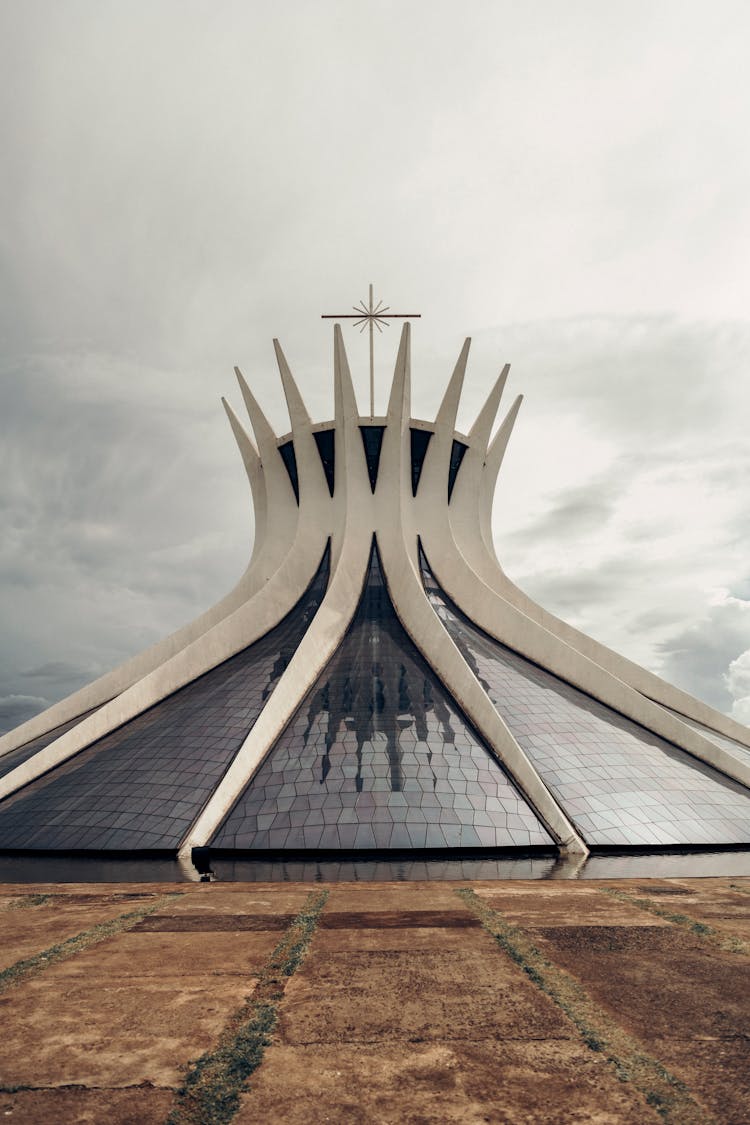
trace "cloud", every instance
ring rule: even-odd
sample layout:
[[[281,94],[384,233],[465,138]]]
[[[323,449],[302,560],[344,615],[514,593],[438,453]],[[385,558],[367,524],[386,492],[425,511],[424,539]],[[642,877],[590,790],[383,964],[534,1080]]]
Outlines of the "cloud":
[[[0,645],[0,695],[26,696],[30,678],[43,685],[35,709],[67,694],[196,615],[229,589],[245,567],[252,529],[246,482],[215,394],[197,411],[188,397],[171,394],[169,373],[152,369],[150,383],[123,358],[81,354],[65,363],[58,356],[31,355],[23,364],[7,364],[3,397],[0,508],[0,615],[4,623]],[[16,711],[0,718],[9,727]]]
[[[681,2],[657,20],[649,8],[542,4],[544,18],[522,6],[477,2],[457,16],[447,0],[435,0],[429,12],[385,0],[374,24],[365,8],[324,0],[313,6],[207,5],[169,1],[136,10],[74,1],[6,6],[0,14],[0,208],[5,219],[0,271],[0,695],[57,697],[188,620],[231,587],[246,563],[252,531],[246,483],[217,402],[221,392],[238,401],[230,369],[239,362],[279,433],[289,428],[269,340],[279,335],[315,419],[332,415],[331,334],[320,313],[343,311],[365,294],[369,280],[390,307],[416,311],[412,361],[414,412],[432,417],[465,334],[474,337],[459,425],[469,427],[503,361],[513,362],[508,397],[524,391],[524,405],[500,478],[494,525],[503,564],[540,601],[634,658],[689,682],[697,693],[733,705],[722,677],[748,645],[746,614],[708,604],[717,588],[748,598],[750,347],[745,295],[750,289],[750,148],[739,146],[750,105],[743,47],[750,22],[748,6]],[[384,407],[398,336],[394,328],[376,341],[376,404]],[[364,404],[368,377],[367,338],[346,330],[353,374]],[[58,666],[60,675],[27,679],[21,670]]]
[[[0,696],[0,733],[10,730],[24,722],[48,706],[50,701],[40,696],[22,695]]]
[[[727,688],[733,699],[731,715],[737,720],[750,726],[750,649],[747,649],[730,662],[725,678]]]
[[[45,680],[53,682],[60,681],[66,682],[72,678],[75,679],[87,675],[91,675],[91,669],[81,667],[61,660],[49,661],[38,667],[20,673],[24,678]]]
[[[658,646],[661,657],[661,668],[663,676],[686,690],[702,697],[720,710],[736,712],[737,707],[743,708],[743,694],[748,686],[747,675],[750,668],[746,650],[750,631],[750,603],[724,592],[715,594],[702,619],[672,635]]]

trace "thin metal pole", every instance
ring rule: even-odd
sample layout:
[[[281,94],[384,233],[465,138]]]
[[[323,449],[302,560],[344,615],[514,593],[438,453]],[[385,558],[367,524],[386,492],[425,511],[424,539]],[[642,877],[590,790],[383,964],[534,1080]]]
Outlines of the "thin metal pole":
[[[370,419],[374,418],[374,345],[373,330],[374,326],[372,317],[373,309],[373,284],[369,285],[369,310],[370,314],[369,327],[370,361]]]

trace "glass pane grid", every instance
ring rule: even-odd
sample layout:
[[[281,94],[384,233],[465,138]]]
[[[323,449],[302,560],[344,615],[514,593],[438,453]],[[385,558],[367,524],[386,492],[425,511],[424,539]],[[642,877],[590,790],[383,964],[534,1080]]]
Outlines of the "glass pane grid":
[[[265,637],[33,783],[0,803],[0,849],[169,849],[177,847],[230,764],[299,643],[326,590],[328,571],[327,554],[309,590],[292,613]]]
[[[551,838],[504,771],[488,753],[409,638],[397,618],[383,581],[377,556],[373,552],[367,584],[360,605],[343,642],[308,697],[214,837],[213,846],[229,849],[362,849],[550,846]]]
[[[481,632],[445,598],[425,562],[422,572],[430,602],[519,743],[564,810],[588,842],[595,845],[686,845],[747,843],[750,838],[750,793],[743,787],[659,737],[569,685]]]

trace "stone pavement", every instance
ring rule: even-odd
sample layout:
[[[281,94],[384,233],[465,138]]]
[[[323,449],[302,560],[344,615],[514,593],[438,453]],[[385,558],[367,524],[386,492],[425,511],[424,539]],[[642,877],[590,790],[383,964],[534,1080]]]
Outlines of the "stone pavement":
[[[449,1122],[750,1123],[750,878],[641,881],[281,884],[100,884],[0,885],[0,1116],[11,1123],[188,1123]]]

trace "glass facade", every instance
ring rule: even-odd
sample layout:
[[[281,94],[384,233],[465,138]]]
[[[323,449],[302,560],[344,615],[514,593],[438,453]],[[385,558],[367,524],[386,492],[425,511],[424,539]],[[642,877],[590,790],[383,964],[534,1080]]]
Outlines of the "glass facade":
[[[43,749],[80,722],[92,711],[89,711],[63,724],[6,754],[0,760],[0,778],[5,776],[18,766],[28,760],[35,754]]]
[[[294,610],[263,638],[42,777],[0,803],[0,849],[140,850],[176,848],[229,766],[298,645],[318,607],[328,584],[328,551],[313,582]]]
[[[481,632],[442,593],[424,560],[423,579],[432,605],[516,739],[583,838],[591,845],[636,846],[735,844],[746,843],[750,835],[750,792],[681,750],[562,681]]]
[[[717,746],[727,751],[737,760],[746,765],[750,765],[750,748],[734,740],[708,728],[702,724],[674,711],[669,711],[677,718],[703,735]]]
[[[371,491],[375,492],[385,427],[380,425],[371,425],[367,426],[359,426],[362,439]]]
[[[341,645],[297,713],[212,839],[211,847],[227,849],[385,849],[552,846],[552,840],[532,810],[459,711],[400,624],[383,581],[377,553],[373,550],[368,577],[357,612]]]

